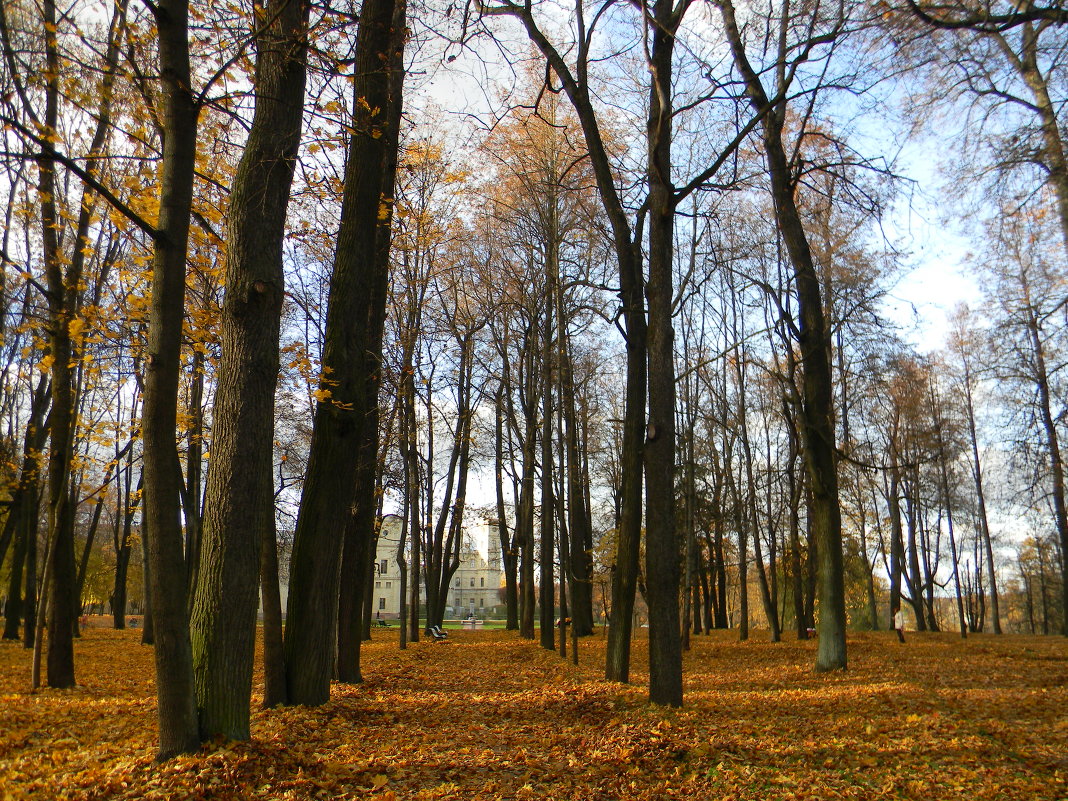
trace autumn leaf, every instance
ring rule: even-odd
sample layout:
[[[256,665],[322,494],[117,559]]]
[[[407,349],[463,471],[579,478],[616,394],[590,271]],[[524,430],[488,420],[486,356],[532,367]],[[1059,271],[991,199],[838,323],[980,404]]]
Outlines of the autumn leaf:
[[[262,678],[257,667],[251,741],[214,747],[157,766],[152,650],[139,645],[139,630],[113,631],[95,617],[76,643],[82,685],[72,690],[27,693],[28,653],[16,642],[0,641],[0,786],[11,798],[85,801],[189,798],[216,801],[331,798],[434,799],[635,799],[639,801],[726,799],[954,799],[964,797],[986,801],[1053,801],[1066,796],[1068,647],[1063,638],[915,636],[900,650],[892,633],[858,635],[850,639],[851,669],[839,675],[814,674],[810,666],[815,642],[741,643],[728,631],[694,639],[686,658],[686,706],[676,711],[646,704],[648,641],[640,634],[635,642],[630,686],[602,681],[605,637],[582,638],[578,668],[508,631],[453,631],[448,646],[418,641],[400,652],[393,632],[377,633],[362,649],[363,685],[333,685],[330,702],[320,707],[258,709]]]

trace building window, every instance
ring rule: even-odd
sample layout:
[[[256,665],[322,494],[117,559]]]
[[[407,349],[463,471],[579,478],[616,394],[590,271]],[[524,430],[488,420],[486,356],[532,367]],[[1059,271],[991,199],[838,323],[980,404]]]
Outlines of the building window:
[[[382,587],[381,586],[381,581],[376,581],[375,583],[375,587],[378,588]]]
[[[383,559],[380,563],[380,573],[384,574],[388,572],[388,559]]]
[[[484,577],[480,577],[480,587],[484,587],[485,585],[485,579]]]
[[[474,578],[471,578],[470,582],[470,586],[473,587],[475,586]]]
[[[385,584],[386,589],[391,588],[391,582],[387,581]]]
[[[384,597],[380,597],[379,602],[379,610],[384,610],[386,607],[386,600]]]

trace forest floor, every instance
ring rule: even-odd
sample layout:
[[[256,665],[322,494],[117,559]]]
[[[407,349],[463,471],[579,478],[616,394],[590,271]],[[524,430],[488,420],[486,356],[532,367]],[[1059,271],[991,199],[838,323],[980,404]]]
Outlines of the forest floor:
[[[421,642],[399,652],[393,633],[379,632],[363,653],[364,685],[334,687],[331,702],[319,708],[285,708],[254,712],[251,743],[215,743],[198,753],[156,765],[152,649],[138,645],[141,632],[89,627],[76,645],[79,687],[29,693],[30,654],[17,643],[0,642],[0,799],[353,799],[729,799],[1068,799],[1068,640],[1061,637],[910,635],[904,646],[890,632],[850,636],[848,672],[814,674],[814,642],[769,644],[759,635],[741,644],[730,631],[697,638],[686,660],[686,706],[680,710],[652,709],[645,702],[646,643],[635,642],[633,687],[600,680],[605,641],[601,635],[580,642],[580,668],[508,632],[453,632],[446,644]]]

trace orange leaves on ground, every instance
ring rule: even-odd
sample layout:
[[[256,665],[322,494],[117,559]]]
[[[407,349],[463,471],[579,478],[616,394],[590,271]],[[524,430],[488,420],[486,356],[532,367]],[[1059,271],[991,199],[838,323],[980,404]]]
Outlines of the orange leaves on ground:
[[[696,639],[686,665],[687,706],[680,711],[649,708],[641,686],[624,687],[599,680],[605,640],[599,636],[582,641],[580,669],[507,632],[454,632],[447,644],[419,643],[400,653],[395,630],[364,646],[364,685],[334,687],[332,701],[319,708],[284,708],[254,713],[252,742],[211,744],[199,753],[156,766],[152,653],[138,644],[140,633],[90,627],[77,646],[81,686],[74,690],[25,693],[30,655],[16,643],[0,642],[0,799],[383,799],[818,799],[1054,799],[1068,796],[1068,644],[1062,638],[975,637],[963,643],[950,635],[914,635],[901,647],[893,634],[860,635],[850,640],[851,671],[819,676],[811,671],[815,643],[737,643],[730,632]],[[644,682],[645,644],[636,642],[634,680]]]

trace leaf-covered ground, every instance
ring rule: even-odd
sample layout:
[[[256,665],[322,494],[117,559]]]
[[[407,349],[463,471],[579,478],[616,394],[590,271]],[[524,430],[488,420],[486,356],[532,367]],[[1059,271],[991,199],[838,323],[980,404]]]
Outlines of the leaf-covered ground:
[[[418,643],[401,653],[395,643],[396,629],[365,646],[363,686],[335,686],[331,702],[323,707],[256,711],[251,743],[220,744],[161,765],[154,764],[154,698],[152,651],[139,645],[140,632],[89,628],[77,645],[79,688],[28,694],[29,654],[16,643],[0,642],[0,799],[345,799],[371,796],[381,799],[830,799],[1068,799],[1068,640],[1057,638],[975,636],[964,643],[952,635],[912,635],[903,647],[888,633],[851,637],[849,672],[826,676],[812,673],[814,643],[737,643],[729,632],[696,639],[686,664],[686,708],[679,710],[653,709],[644,704],[644,642],[636,643],[634,686],[624,687],[599,680],[605,640],[600,636],[582,641],[580,668],[506,632],[453,632],[447,644]]]

